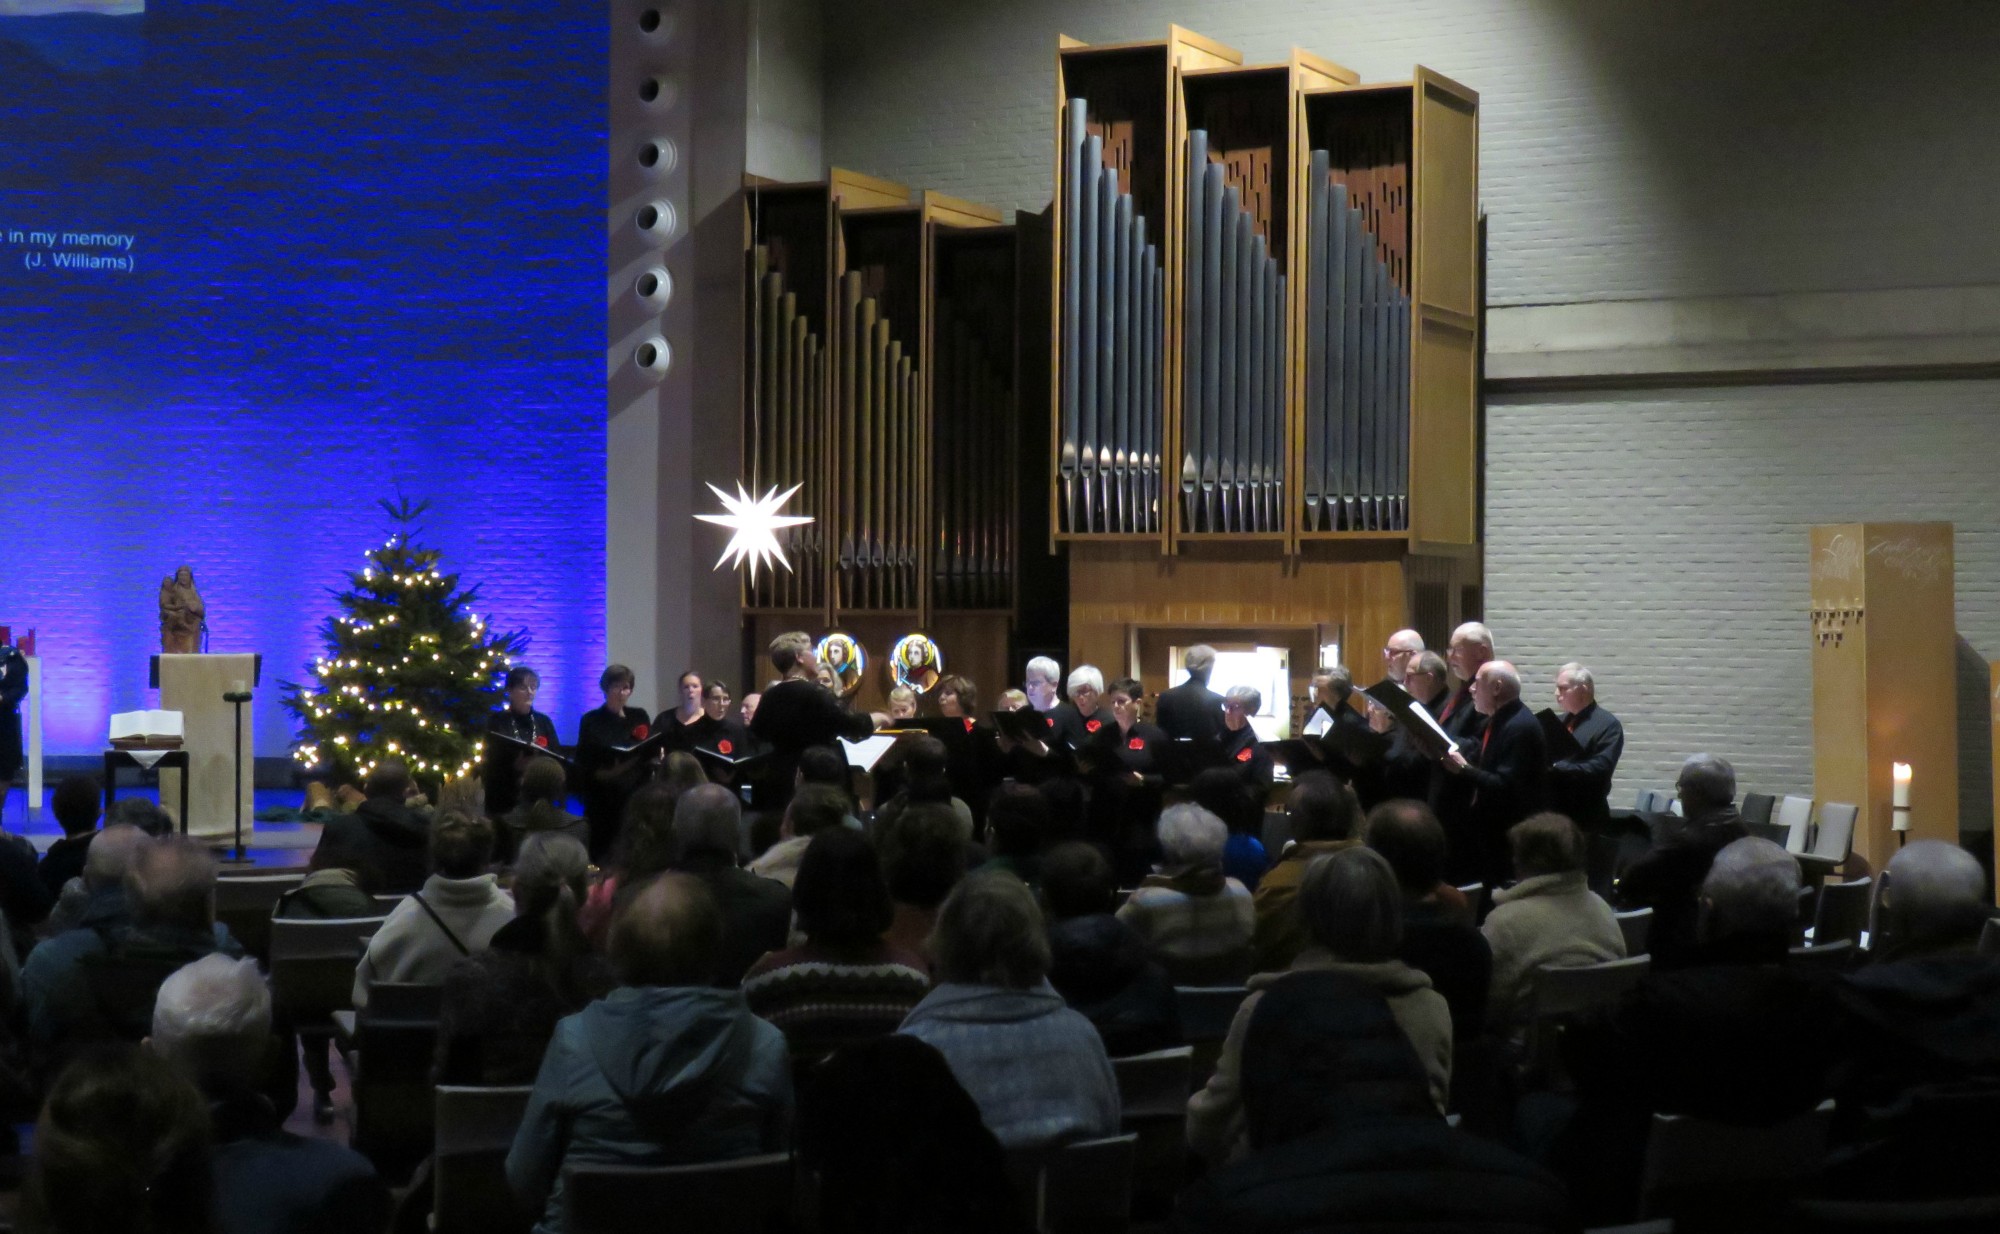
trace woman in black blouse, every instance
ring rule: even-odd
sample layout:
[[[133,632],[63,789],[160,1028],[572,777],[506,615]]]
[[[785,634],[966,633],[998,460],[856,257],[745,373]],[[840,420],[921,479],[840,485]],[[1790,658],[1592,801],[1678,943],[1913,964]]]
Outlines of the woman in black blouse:
[[[539,685],[539,675],[532,669],[518,664],[509,669],[504,682],[506,706],[489,714],[488,732],[555,753],[561,752],[551,718],[532,707]],[[518,800],[519,777],[533,753],[504,742],[490,741],[486,744],[483,772],[485,815],[497,819],[513,810]]]
[[[600,860],[611,848],[627,799],[636,788],[650,777],[653,765],[647,760],[617,754],[617,749],[645,741],[652,732],[647,711],[627,705],[637,680],[631,668],[613,663],[599,676],[604,705],[585,714],[580,721],[576,752],[578,785],[582,793],[590,834],[589,852],[593,860]]]

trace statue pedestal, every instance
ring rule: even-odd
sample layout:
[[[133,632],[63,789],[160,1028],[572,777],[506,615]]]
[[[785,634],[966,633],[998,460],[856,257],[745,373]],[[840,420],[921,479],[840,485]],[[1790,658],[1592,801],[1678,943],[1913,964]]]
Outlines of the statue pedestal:
[[[233,837],[237,805],[237,707],[222,698],[226,692],[252,689],[258,682],[261,656],[247,654],[161,654],[153,659],[160,708],[182,712],[184,727],[184,749],[189,757],[187,834],[204,838]],[[253,702],[241,708],[241,807],[246,836],[253,816]],[[180,771],[164,767],[160,773],[161,803],[179,826]]]

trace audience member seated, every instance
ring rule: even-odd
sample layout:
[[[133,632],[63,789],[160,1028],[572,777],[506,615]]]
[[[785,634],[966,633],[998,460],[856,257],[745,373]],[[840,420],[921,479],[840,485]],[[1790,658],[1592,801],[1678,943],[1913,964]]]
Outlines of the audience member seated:
[[[603,874],[590,891],[580,915],[580,923],[593,948],[604,949],[622,886],[635,888],[672,867],[676,842],[672,826],[680,795],[687,790],[661,779],[639,786],[627,800],[614,849]]]
[[[357,968],[352,999],[357,1010],[366,1006],[371,982],[441,985],[455,961],[487,948],[495,934],[514,917],[514,903],[489,871],[494,831],[488,822],[453,813],[440,813],[431,825],[429,839],[432,874],[417,891],[392,910],[371,940]]]
[[[165,809],[148,797],[126,796],[115,799],[105,813],[103,823],[105,827],[121,824],[135,826],[152,838],[162,838],[177,833],[174,821]]]
[[[1190,799],[1222,820],[1228,832],[1222,863],[1223,871],[1252,891],[1258,887],[1270,861],[1260,838],[1264,801],[1235,770],[1227,768],[1209,768],[1198,774],[1189,787]]]
[[[798,1151],[804,1165],[818,1179],[819,1234],[1028,1234],[999,1142],[981,1120],[980,1110],[935,1047],[899,1034],[846,1044],[811,1072],[800,1093]]]
[[[877,766],[877,776],[885,772],[897,774],[902,786],[875,810],[875,821],[878,826],[893,819],[905,808],[918,804],[944,804],[960,820],[963,837],[970,838],[975,828],[974,815],[968,804],[956,796],[948,773],[949,759],[943,741],[928,734],[902,737]]]
[[[930,963],[928,948],[940,904],[967,872],[967,846],[963,840],[960,820],[950,808],[933,803],[913,805],[892,822],[877,822],[875,834],[884,877],[895,912],[884,940]]]
[[[1284,970],[1311,943],[1294,905],[1308,865],[1318,857],[1361,844],[1362,817],[1355,792],[1325,771],[1310,771],[1298,776],[1285,804],[1293,838],[1262,877],[1254,893],[1255,924],[1254,947],[1256,971],[1269,972]]]
[[[784,812],[779,841],[749,865],[751,873],[793,887],[804,854],[812,839],[821,832],[843,826],[849,806],[847,795],[829,785],[802,784],[795,791]]]
[[[332,1141],[289,1134],[270,1101],[259,1093],[266,1056],[273,1047],[271,996],[254,960],[211,955],[179,969],[160,986],[147,1047],[193,1082],[208,1102],[213,1144],[215,1234],[342,1234],[383,1229],[389,1212],[389,1191],[365,1157]]]
[[[42,857],[38,869],[39,878],[49,898],[59,895],[68,881],[82,874],[87,850],[98,834],[102,789],[96,777],[87,773],[64,777],[51,794],[51,808],[64,836],[52,843]]]
[[[1808,1112],[1828,1095],[1838,1047],[1837,1010],[1826,974],[1789,965],[1788,950],[1797,917],[1801,874],[1796,860],[1771,841],[1744,837],[1717,852],[1699,889],[1698,941],[1688,963],[1677,969],[1652,971],[1599,1021],[1566,1034],[1565,1057],[1576,1083],[1578,1110],[1558,1145],[1556,1157],[1590,1223],[1626,1221],[1634,1202],[1651,1113],[1673,1113],[1737,1125],[1768,1125]]]
[[[1722,758],[1699,753],[1685,760],[1676,784],[1683,814],[1656,816],[1651,847],[1622,872],[1614,888],[1614,898],[1621,909],[1653,908],[1648,947],[1654,970],[1691,964],[1697,943],[1698,894],[1713,859],[1723,847],[1750,834],[1734,804],[1736,787],[1733,767]]]
[[[1877,961],[1837,982],[1835,989],[1848,1013],[1851,1059],[1837,1096],[1844,1123],[1867,1108],[1886,1112],[1915,1092],[1941,1093],[1981,1086],[2000,1097],[2000,1033],[2000,961],[1978,954],[1979,939],[1992,910],[1981,863],[1957,844],[1916,840],[1895,853],[1881,874],[1872,949]]]
[[[691,788],[710,782],[699,760],[692,754],[684,750],[676,750],[668,753],[662,765],[657,781],[670,789],[672,796],[676,799]]]
[[[8,945],[0,955],[0,962],[11,972],[18,967],[18,957],[11,946],[14,940],[25,942],[32,939],[35,928],[49,917],[59,892],[51,892],[40,879],[36,852],[26,836],[0,832],[0,920],[0,926],[4,926]]]
[[[169,1063],[129,1044],[86,1051],[55,1080],[36,1126],[34,1148],[22,1194],[19,1229],[40,1234],[212,1234],[216,1229],[209,1120],[202,1094]]]
[[[1481,929],[1492,953],[1492,978],[1487,1020],[1498,1037],[1519,1041],[1530,1015],[1531,986],[1539,966],[1572,967],[1625,958],[1626,951],[1621,929],[1610,907],[1586,885],[1587,850],[1583,833],[1564,815],[1542,812],[1510,828],[1508,836],[1517,883],[1494,894],[1495,905]]]
[[[344,851],[359,852],[373,872],[375,886],[385,894],[419,890],[429,873],[429,818],[406,803],[413,786],[403,762],[387,758],[368,774],[364,785],[365,799],[353,813],[326,822],[319,843],[333,843]],[[438,814],[448,812],[441,799]],[[480,817],[475,811],[464,816]]]
[[[1393,1076],[1406,1055],[1385,1048],[1382,1023],[1368,1011],[1384,1005],[1414,1058],[1413,1078],[1431,1116],[1441,1119],[1449,1096],[1453,1048],[1450,1011],[1426,975],[1396,958],[1403,929],[1402,898],[1389,863],[1370,848],[1350,848],[1315,860],[1298,892],[1297,908],[1313,942],[1283,973],[1258,973],[1248,981],[1250,991],[1230,1026],[1215,1073],[1189,1101],[1189,1147],[1213,1167],[1235,1159],[1254,1146],[1245,1106],[1246,1079],[1265,1078],[1270,1056],[1250,1053],[1261,1070],[1245,1073],[1246,1048],[1268,1039],[1260,1006],[1268,997],[1279,999],[1273,1013],[1283,1039],[1307,1051],[1333,1050],[1332,1041],[1375,1058],[1384,1075]],[[1309,1064],[1294,1071],[1302,1089],[1316,1085],[1320,1072]],[[1417,1112],[1406,1095],[1396,1105]]]
[[[590,837],[588,822],[581,816],[570,813],[564,808],[567,798],[567,783],[563,765],[552,758],[538,757],[530,760],[522,773],[518,804],[496,825],[496,856],[502,863],[511,863],[526,837],[539,832],[552,832],[568,835],[588,845]]]
[[[714,988],[714,963],[721,944],[721,919],[710,892],[691,875],[670,872],[638,887],[613,921],[609,954],[620,988],[558,1023],[505,1167],[509,1182],[525,1203],[542,1214],[536,1234],[566,1234],[562,1170],[572,1164],[646,1166],[726,1160],[784,1150],[793,1104],[791,1069],[782,1033],[750,1012],[740,991]]]
[[[1032,887],[1038,883],[1040,854],[1050,845],[1053,832],[1049,800],[1042,786],[1011,782],[1000,785],[990,796],[987,808],[987,844],[993,856],[982,867],[1010,872]]]
[[[374,882],[367,855],[354,833],[330,839],[323,837],[309,860],[308,873],[297,887],[281,895],[274,909],[275,918],[317,920],[368,918],[383,915],[371,892]]]
[[[1017,878],[1001,871],[980,871],[962,881],[942,905],[932,947],[940,982],[909,1015],[899,1030],[936,1048],[979,1108],[983,1120],[1004,1148],[1034,1147],[1117,1134],[1120,1122],[1119,1090],[1103,1043],[1092,1023],[1066,1005],[1047,980],[1051,954],[1034,894]]]
[[[786,946],[792,918],[792,894],[782,883],[740,869],[737,847],[741,841],[741,798],[719,784],[705,784],[688,790],[675,805],[671,830],[674,841],[673,867],[698,877],[716,900],[722,920],[722,948],[715,982],[723,988],[737,988],[750,967],[763,955]]]
[[[1146,942],[1177,985],[1240,985],[1250,968],[1250,945],[1255,923],[1252,896],[1238,880],[1226,876],[1221,865],[1228,832],[1221,819],[1199,805],[1181,804],[1164,810],[1157,826],[1162,859],[1156,872],[1146,877],[1117,913],[1117,918],[1131,926]]]
[[[1491,1141],[1443,1123],[1432,1104],[1425,1074],[1387,1001],[1367,984],[1325,972],[1298,972],[1266,988],[1245,1032],[1241,1065],[1241,1101],[1249,1153],[1183,1192],[1177,1203],[1174,1229],[1192,1234],[1318,1234],[1331,1230],[1507,1232],[1574,1230],[1564,1186],[1552,1175]]]
[[[1087,843],[1071,842],[1050,850],[1042,864],[1041,895],[1049,917],[1050,983],[1069,1005],[1092,1022],[1112,1057],[1136,1055],[1180,1045],[1181,1033],[1173,986],[1163,967],[1152,959],[1144,939],[1114,915],[1116,885],[1112,868],[1099,849]]]
[[[798,867],[792,902],[804,940],[801,945],[765,955],[749,969],[742,986],[750,1010],[783,1030],[795,1057],[814,1060],[845,1041],[891,1033],[930,988],[928,966],[921,957],[884,941],[895,914],[874,847],[865,836],[834,823],[815,832]]]
[[[589,859],[583,840],[560,832],[538,830],[524,841],[513,871],[514,918],[492,935],[489,948],[455,961],[444,976],[439,1015],[437,1081],[446,1085],[522,1085],[532,1083],[557,1022],[610,990],[615,982],[606,960],[592,952],[576,920],[588,885]]]
[[[1448,847],[1445,831],[1428,806],[1410,800],[1385,802],[1370,814],[1366,831],[1367,846],[1383,855],[1396,876],[1403,903],[1403,930],[1398,955],[1405,962],[1425,973],[1451,1008],[1455,1039],[1462,1046],[1484,1034],[1492,970],[1492,955],[1487,941],[1474,926],[1462,895],[1452,888],[1450,900],[1442,894],[1450,885],[1442,882]]]
[[[134,828],[118,827],[102,833],[86,859],[85,881],[94,890],[85,925],[42,943],[31,955],[22,977],[32,1042],[48,1076],[81,1047],[103,1041],[140,1041],[149,1029],[153,1003],[160,983],[180,966],[218,950],[240,956],[241,949],[214,917],[215,866],[205,848],[178,837],[153,842]]]

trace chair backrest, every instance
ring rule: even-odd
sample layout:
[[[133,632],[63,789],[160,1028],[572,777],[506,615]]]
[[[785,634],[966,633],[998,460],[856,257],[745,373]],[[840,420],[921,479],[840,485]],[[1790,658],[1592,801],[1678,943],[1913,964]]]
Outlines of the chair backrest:
[[[1119,1090],[1122,1114],[1127,1121],[1155,1116],[1184,1117],[1190,1090],[1192,1047],[1183,1046],[1141,1055],[1111,1059],[1112,1066]]]
[[[1186,1043],[1219,1042],[1226,1037],[1229,1027],[1248,992],[1246,987],[1240,986],[1176,986],[1175,993],[1178,1014],[1182,1027],[1182,1038]]]
[[[1643,813],[1656,813],[1665,812],[1667,808],[1667,803],[1661,799],[1665,797],[1670,801],[1671,797],[1656,790],[1640,790],[1637,802],[1637,809]]]
[[[791,1214],[795,1180],[793,1161],[788,1154],[771,1154],[730,1161],[661,1167],[568,1166],[564,1172],[569,1234],[653,1234],[665,1227],[665,1214],[670,1214],[673,1229],[698,1230],[710,1234],[763,1234]]]
[[[436,1087],[432,1234],[527,1234],[540,1214],[523,1210],[506,1181],[504,1163],[527,1106],[532,1087]]]
[[[1033,1229],[1049,1234],[1121,1234],[1129,1228],[1132,1174],[1137,1137],[1131,1133],[1055,1147],[1009,1150],[1008,1169]]]
[[[1989,918],[1983,927],[1978,944],[1978,953],[1984,955],[2000,954],[2000,918]]]
[[[1614,914],[1622,933],[1628,958],[1647,954],[1654,909],[1647,907]]]
[[[1809,851],[1814,856],[1840,863],[1846,862],[1851,854],[1853,835],[1859,809],[1855,804],[1828,802],[1820,807],[1818,825]]]
[[[1547,965],[1537,966],[1532,982],[1534,1018],[1541,1018],[1574,1014],[1607,1004],[1634,985],[1650,971],[1651,956],[1643,954],[1620,960],[1580,966],[1560,967]]]
[[[1815,915],[1813,937],[1814,947],[1822,947],[1838,941],[1845,941],[1859,947],[1863,930],[1867,927],[1875,884],[1871,876],[1856,880],[1824,884],[1819,894]]]
[[[378,893],[371,896],[380,911],[385,916],[400,906],[408,897],[408,893]]]
[[[1770,824],[1776,804],[1775,795],[1762,793],[1744,793],[1739,804],[1739,812],[1745,823],[1753,827]]]
[[[269,973],[275,1003],[295,1020],[321,1019],[331,1012],[351,1007],[355,970],[369,940],[382,924],[382,918],[307,920],[279,918],[271,920]]]
[[[1737,1198],[1767,1197],[1773,1192],[1782,1192],[1782,1184],[1814,1172],[1823,1158],[1832,1109],[1831,1101],[1797,1118],[1769,1127],[1741,1127],[1667,1114],[1653,1114],[1642,1175],[1640,1216],[1644,1218],[1672,1215],[1693,1205],[1704,1212],[1724,1211]]]
[[[437,1021],[441,1005],[442,985],[426,983],[375,982],[370,984],[368,1004],[365,1013],[360,1019],[364,1022],[391,1021]]]
[[[364,918],[306,919],[279,918],[271,922],[272,963],[282,960],[344,957],[358,961],[370,940],[383,923],[383,917]]]
[[[1795,855],[1807,852],[1812,810],[1812,798],[1786,794],[1779,802],[1775,817],[1776,825],[1787,829],[1786,850]]]
[[[1794,946],[1788,949],[1791,961],[1794,965],[1837,971],[1846,970],[1854,961],[1857,948],[1854,941],[1845,939],[1808,946]]]
[[[277,902],[283,895],[299,886],[306,874],[301,869],[287,872],[249,875],[219,876],[216,881],[216,920],[226,926],[248,953],[260,959],[268,960],[270,921]]]
[[[1483,882],[1476,882],[1456,888],[1465,898],[1474,923],[1481,924],[1485,918],[1490,897],[1489,888]]]
[[[1287,813],[1281,810],[1265,811],[1260,828],[1260,841],[1265,848],[1268,859],[1275,861],[1289,841],[1294,838],[1292,822]]]

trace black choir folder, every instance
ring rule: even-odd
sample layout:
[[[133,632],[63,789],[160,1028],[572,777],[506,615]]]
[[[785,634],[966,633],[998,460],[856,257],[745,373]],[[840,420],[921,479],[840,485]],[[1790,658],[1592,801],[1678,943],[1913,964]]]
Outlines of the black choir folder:
[[[1023,708],[1018,710],[990,712],[990,717],[1000,734],[1016,740],[1034,740],[1046,742],[1052,734],[1043,714],[1030,708]]]
[[[1375,764],[1385,756],[1391,744],[1390,735],[1353,725],[1339,725],[1318,736],[1308,734],[1261,743],[1274,760],[1294,776],[1312,769],[1331,769],[1344,774],[1350,770]]]
[[[1548,759],[1551,763],[1578,758],[1584,755],[1585,751],[1568,727],[1566,716],[1551,709],[1543,709],[1536,714],[1544,732]]]
[[[530,754],[554,759],[566,767],[574,767],[574,759],[554,747],[538,745],[532,742],[494,731],[488,731],[485,735],[486,740],[493,743],[497,749],[511,751],[517,755]]]
[[[1363,693],[1387,708],[1428,758],[1441,758],[1457,748],[1456,743],[1440,726],[1424,706],[1392,680],[1384,680],[1366,688]]]
[[[664,728],[643,740],[632,744],[610,746],[608,750],[620,760],[636,758],[649,758],[655,753],[665,750],[669,742],[678,735],[671,730]]]

